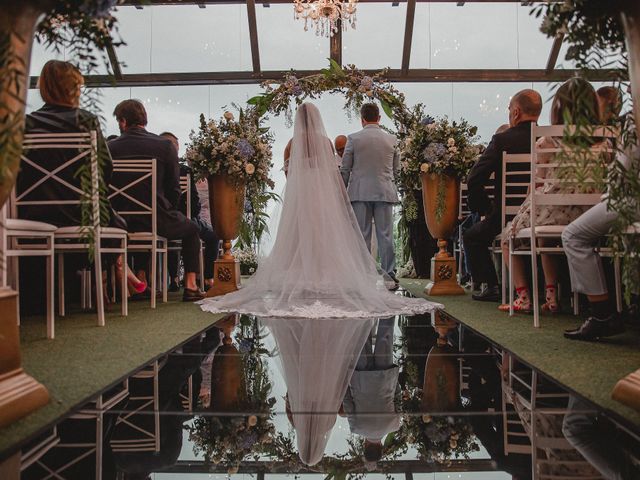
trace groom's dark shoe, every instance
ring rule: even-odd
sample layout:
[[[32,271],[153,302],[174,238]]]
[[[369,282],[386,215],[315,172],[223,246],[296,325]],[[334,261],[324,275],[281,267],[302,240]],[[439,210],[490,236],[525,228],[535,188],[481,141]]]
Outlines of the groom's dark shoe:
[[[616,335],[624,332],[624,326],[622,318],[617,314],[614,313],[603,319],[600,319],[593,316],[589,317],[579,328],[565,331],[564,334],[565,338],[574,340],[593,341],[598,339]]]
[[[396,291],[399,287],[399,281],[395,275],[394,273],[389,273],[387,274],[390,279],[390,281],[385,282],[387,285],[387,289],[391,291]]]
[[[491,286],[484,285],[478,294],[472,294],[472,299],[478,301],[495,302],[501,302],[501,293],[499,285]]]

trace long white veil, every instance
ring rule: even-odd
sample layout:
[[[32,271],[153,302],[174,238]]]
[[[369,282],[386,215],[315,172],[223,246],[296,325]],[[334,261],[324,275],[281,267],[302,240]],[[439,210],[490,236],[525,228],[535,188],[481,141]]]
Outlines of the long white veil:
[[[411,299],[389,293],[364,242],[339,171],[331,142],[327,135],[318,109],[313,104],[305,103],[297,109],[287,180],[275,241],[269,254],[261,260],[254,276],[238,291],[220,297],[208,298],[201,302],[201,309],[215,313],[236,312],[266,317],[334,318],[339,317],[385,317],[401,314],[424,313],[440,306],[421,299]]]
[[[286,383],[292,423],[296,434],[296,441],[300,460],[308,465],[314,465],[322,460],[340,407],[360,354],[367,338],[376,323],[375,319],[357,318],[347,322],[334,318],[317,319],[265,318],[260,321],[270,329],[275,340],[281,365],[282,373]]]

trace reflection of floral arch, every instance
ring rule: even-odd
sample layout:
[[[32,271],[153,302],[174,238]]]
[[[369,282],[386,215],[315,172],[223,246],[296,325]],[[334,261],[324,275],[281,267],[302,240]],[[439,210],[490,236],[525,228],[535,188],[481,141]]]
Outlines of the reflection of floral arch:
[[[262,85],[265,91],[259,95],[249,99],[248,103],[255,106],[260,116],[269,113],[276,115],[285,113],[289,126],[292,121],[292,99],[297,106],[308,99],[315,99],[324,93],[342,93],[346,99],[345,109],[349,115],[357,111],[364,102],[375,100],[379,101],[384,112],[397,123],[407,115],[404,95],[399,91],[385,78],[387,70],[371,75],[358,69],[353,65],[349,65],[344,68],[331,59],[329,68],[321,70],[321,73],[299,78],[294,71],[289,72],[282,81],[270,80],[265,81]]]

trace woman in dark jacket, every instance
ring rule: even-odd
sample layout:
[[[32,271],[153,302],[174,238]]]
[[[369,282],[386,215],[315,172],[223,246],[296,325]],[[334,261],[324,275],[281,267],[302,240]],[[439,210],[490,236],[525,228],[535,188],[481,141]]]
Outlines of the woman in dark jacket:
[[[85,110],[79,108],[81,89],[84,84],[84,80],[79,70],[69,62],[51,60],[44,65],[38,83],[41,96],[45,103],[41,108],[26,116],[26,133],[70,133],[96,131],[98,142],[98,159],[102,166],[102,177],[106,189],[109,185],[112,173],[112,160],[96,116]],[[19,209],[19,218],[45,222],[61,227],[82,225],[81,205],[59,203],[65,200],[78,200],[78,194],[58,181],[49,178],[27,194],[32,198],[40,200],[49,199],[53,202],[49,205],[22,205]],[[78,152],[72,149],[42,149],[25,152],[26,156],[33,162],[50,172],[73,158]],[[17,193],[23,192],[43,178],[45,174],[33,166],[23,161],[17,181]],[[75,163],[56,172],[56,177],[80,190],[80,179],[76,175],[79,163]],[[109,220],[106,226],[127,229],[127,223],[113,209],[109,207]],[[137,292],[145,291],[146,284],[137,279],[128,268],[127,277],[130,288]],[[118,257],[117,266],[122,267],[122,259]]]

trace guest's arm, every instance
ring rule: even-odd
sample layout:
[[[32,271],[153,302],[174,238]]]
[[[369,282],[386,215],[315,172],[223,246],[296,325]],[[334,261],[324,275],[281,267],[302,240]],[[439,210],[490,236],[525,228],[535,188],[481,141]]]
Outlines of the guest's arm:
[[[489,198],[485,191],[486,186],[492,173],[497,172],[501,161],[502,153],[502,149],[499,145],[495,134],[486,149],[472,168],[467,180],[468,192],[468,202],[470,210],[475,213],[479,213],[482,215],[489,213],[491,207],[491,203]]]
[[[354,155],[353,147],[353,143],[351,137],[348,137],[347,141],[343,155],[340,170],[343,180],[345,187],[348,186],[349,181],[351,173],[353,166],[353,153]]]

